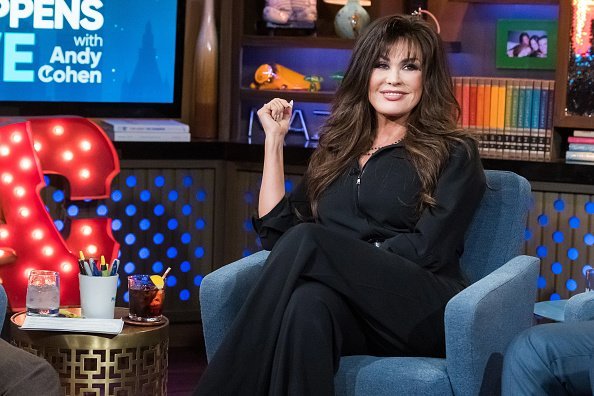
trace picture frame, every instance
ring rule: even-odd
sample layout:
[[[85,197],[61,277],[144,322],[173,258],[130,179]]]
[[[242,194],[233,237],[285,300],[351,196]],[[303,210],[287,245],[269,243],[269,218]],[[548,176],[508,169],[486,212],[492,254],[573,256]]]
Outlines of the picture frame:
[[[502,19],[497,21],[496,46],[496,68],[523,69],[533,69],[554,70],[556,65],[557,51],[557,21],[553,20]]]

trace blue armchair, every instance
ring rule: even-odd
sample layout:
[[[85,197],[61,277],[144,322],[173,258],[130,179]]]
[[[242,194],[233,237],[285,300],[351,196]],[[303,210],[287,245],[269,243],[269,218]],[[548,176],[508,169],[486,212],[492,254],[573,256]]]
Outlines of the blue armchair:
[[[511,172],[485,170],[488,187],[480,206],[467,233],[461,265],[472,284],[449,301],[445,313],[446,345],[446,358],[406,357],[344,356],[341,360],[339,370],[335,377],[336,395],[378,395],[419,394],[424,395],[475,395],[481,393],[499,393],[503,353],[507,345],[517,333],[531,325],[539,265],[538,259],[530,256],[520,256],[531,194],[530,185],[525,179]],[[207,357],[213,356],[265,262],[268,252],[262,251],[220,268],[204,278],[200,290],[201,310]]]

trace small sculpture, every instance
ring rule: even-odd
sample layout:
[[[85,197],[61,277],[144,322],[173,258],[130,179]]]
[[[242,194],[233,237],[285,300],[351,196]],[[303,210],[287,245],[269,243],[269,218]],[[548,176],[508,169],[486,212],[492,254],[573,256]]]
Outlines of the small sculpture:
[[[266,5],[263,10],[263,20],[276,24],[286,24],[292,22],[307,22],[314,23],[317,19],[317,7],[316,0],[266,0]]]
[[[322,78],[318,76],[306,76],[279,64],[263,64],[257,68],[254,77],[254,81],[249,86],[253,89],[278,90],[293,90],[310,91],[314,92],[320,90]]]

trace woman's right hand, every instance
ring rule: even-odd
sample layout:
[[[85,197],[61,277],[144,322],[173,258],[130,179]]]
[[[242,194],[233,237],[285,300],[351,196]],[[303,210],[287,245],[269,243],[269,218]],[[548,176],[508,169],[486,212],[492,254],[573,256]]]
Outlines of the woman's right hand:
[[[284,138],[288,131],[289,127],[289,123],[292,112],[293,101],[289,102],[281,98],[275,98],[263,105],[257,112],[261,124],[264,130],[266,137],[272,137],[274,136]]]

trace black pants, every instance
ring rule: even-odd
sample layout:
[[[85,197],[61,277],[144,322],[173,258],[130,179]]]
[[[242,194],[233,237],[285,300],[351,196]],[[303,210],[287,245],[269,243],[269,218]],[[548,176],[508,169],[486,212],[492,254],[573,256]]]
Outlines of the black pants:
[[[443,312],[447,301],[462,288],[458,283],[446,281],[403,258],[362,241],[354,240],[315,224],[301,224],[291,229],[278,241],[267,260],[260,278],[252,290],[200,381],[196,395],[309,395],[334,395],[334,376],[341,356],[352,354],[442,356],[444,352]]]

